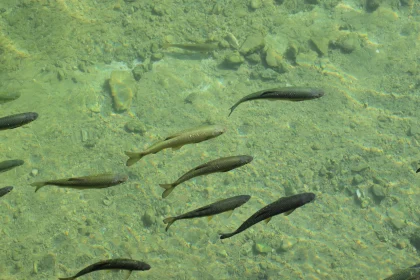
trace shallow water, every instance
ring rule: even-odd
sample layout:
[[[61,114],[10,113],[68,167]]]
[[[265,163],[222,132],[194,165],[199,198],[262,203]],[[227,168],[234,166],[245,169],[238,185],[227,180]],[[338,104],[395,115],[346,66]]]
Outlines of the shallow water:
[[[418,1],[382,1],[377,8],[374,1],[199,1],[95,1],[91,0],[19,1],[3,0],[0,4],[0,93],[20,93],[19,99],[0,105],[0,117],[25,112],[37,112],[40,118],[24,127],[0,132],[0,160],[22,159],[26,164],[0,175],[1,186],[14,185],[14,190],[0,199],[0,231],[2,238],[0,253],[0,279],[54,279],[71,276],[92,263],[109,258],[132,258],[148,262],[152,268],[146,272],[132,272],[131,279],[383,279],[397,270],[417,264],[420,246],[419,191],[420,174],[414,174],[420,163],[420,67],[420,10]],[[205,124],[225,125],[228,132],[215,139],[147,156],[131,167],[126,167],[124,151],[140,151],[173,133]],[[315,192],[317,199],[288,216],[278,215],[267,224],[261,223],[234,237],[221,241],[217,232],[231,232],[257,210],[279,198],[302,192]],[[159,184],[172,182],[195,166],[217,158],[241,154],[253,155],[253,162],[233,171],[195,178],[178,186],[168,198],[162,200]],[[107,189],[83,191],[47,186],[35,194],[31,182],[110,172],[128,173],[129,182]],[[254,101],[242,103],[228,119],[229,108],[243,96],[264,89],[286,86],[310,86],[324,89],[325,97],[304,102]],[[184,213],[215,201],[240,194],[249,194],[253,198],[230,216],[222,213],[208,222],[206,218],[177,221],[166,233],[163,218]],[[116,111],[109,82],[113,71],[127,71],[122,82],[134,94],[127,111]],[[161,49],[162,43],[217,43],[221,48],[211,53],[195,53],[176,48]],[[126,279],[123,273],[101,271],[90,274],[80,279]],[[244,45],[250,42],[258,47],[246,54]]]

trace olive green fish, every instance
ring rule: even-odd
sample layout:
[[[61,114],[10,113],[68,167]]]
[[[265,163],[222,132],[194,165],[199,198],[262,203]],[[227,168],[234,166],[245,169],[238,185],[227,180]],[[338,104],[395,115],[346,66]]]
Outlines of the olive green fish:
[[[247,101],[263,99],[268,100],[298,101],[309,100],[322,97],[324,95],[324,91],[322,89],[306,87],[285,87],[281,88],[277,88],[264,90],[253,93],[246,96],[242,98],[230,108],[229,117],[238,106],[242,103]]]
[[[272,217],[286,212],[285,216],[291,214],[295,209],[304,205],[314,200],[316,195],[312,193],[302,193],[287,197],[283,197],[272,203],[264,207],[255,213],[242,224],[238,229],[231,233],[221,233],[220,239],[228,238],[233,236],[244,231],[250,227],[264,220],[268,223]]]
[[[131,271],[148,271],[151,267],[150,265],[144,262],[130,259],[119,258],[117,259],[112,259],[100,261],[89,266],[85,268],[80,271],[75,275],[71,277],[65,278],[59,278],[59,280],[73,280],[79,277],[92,272],[102,270],[129,270],[131,275]]]
[[[38,115],[37,113],[33,112],[26,112],[28,113],[24,113],[12,115],[1,118],[0,119],[0,130],[13,129],[22,126],[31,122],[37,119]]]
[[[191,170],[186,173],[173,183],[169,184],[160,184],[160,186],[166,190],[162,193],[162,198],[166,198],[174,189],[175,187],[184,182],[195,177],[196,177],[213,173],[222,172],[226,172],[231,170],[242,166],[249,163],[253,160],[253,156],[242,155],[238,156],[235,156],[220,158],[206,163],[198,166]]]
[[[10,170],[18,166],[20,166],[24,164],[24,161],[22,160],[5,160],[7,161],[0,162],[0,173]]]
[[[20,96],[20,94],[15,92],[16,93],[0,93],[0,104],[2,104],[18,99]]]
[[[197,218],[202,217],[207,217],[205,216],[211,217],[214,215],[222,213],[227,211],[231,211],[239,207],[245,203],[250,199],[250,195],[241,195],[222,200],[203,207],[197,209],[181,215],[174,217],[170,217],[163,220],[166,225],[167,223],[166,230],[167,232],[169,228],[176,220]]]
[[[178,48],[191,51],[202,52],[209,52],[218,49],[218,45],[209,43],[211,44],[206,43],[202,44],[173,44],[167,43],[163,45],[163,48],[167,48],[172,47]]]
[[[225,128],[219,125],[210,125],[186,130],[173,134],[167,137],[162,141],[156,143],[142,152],[130,152],[126,151],[125,153],[129,158],[127,161],[126,165],[130,166],[137,162],[143,157],[149,154],[155,154],[165,149],[170,148],[174,150],[180,149],[184,145],[188,144],[197,143],[214,138],[224,133],[226,130]]]
[[[13,186],[9,186],[1,188],[0,189],[0,197],[1,197],[7,194],[11,191],[13,190]]]
[[[420,263],[418,264],[417,264],[408,268],[401,270],[386,278],[383,280],[416,280],[420,279]]]
[[[106,174],[91,175],[89,176],[70,178],[37,182],[32,183],[31,185],[36,187],[35,192],[44,186],[48,185],[52,185],[60,187],[65,187],[77,189],[81,190],[82,189],[98,189],[105,188],[117,185],[123,183],[128,179],[128,175],[106,173]]]

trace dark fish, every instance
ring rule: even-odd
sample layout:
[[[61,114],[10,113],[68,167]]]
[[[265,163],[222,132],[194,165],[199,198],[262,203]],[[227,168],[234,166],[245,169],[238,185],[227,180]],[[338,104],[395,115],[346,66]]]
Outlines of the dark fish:
[[[20,95],[19,93],[0,93],[0,104],[6,103],[17,99],[21,96]]]
[[[87,267],[83,269],[75,275],[71,277],[65,278],[59,278],[59,280],[72,280],[91,272],[102,270],[129,270],[131,275],[131,271],[145,271],[150,269],[151,267],[150,265],[144,262],[134,260],[130,259],[124,259],[112,259],[108,260],[100,261]]]
[[[7,161],[0,162],[0,173],[13,169],[15,167],[20,166],[24,164],[24,161],[22,160],[5,160]]]
[[[154,154],[164,149],[171,148],[174,150],[180,149],[183,145],[202,142],[216,137],[224,133],[226,130],[225,128],[219,125],[208,125],[182,131],[171,135],[167,137],[162,141],[160,141],[152,145],[152,146],[141,152],[130,152],[126,151],[125,153],[129,158],[126,163],[127,166],[131,166],[138,161],[143,157],[149,154]]]
[[[1,197],[7,194],[11,191],[12,191],[13,187],[11,186],[6,186],[8,187],[4,187],[0,189],[0,197]]]
[[[271,100],[300,101],[309,100],[322,97],[324,95],[324,91],[322,89],[305,87],[285,87],[283,88],[277,88],[259,91],[246,96],[241,99],[230,108],[231,112],[229,113],[229,117],[238,105],[239,106],[243,102],[260,99]]]
[[[201,217],[210,216],[222,213],[227,211],[231,211],[239,207],[245,203],[250,199],[250,195],[241,195],[222,200],[203,207],[197,209],[181,215],[174,217],[170,217],[163,220],[166,225],[166,232],[169,228],[175,221],[183,219],[189,219]]]
[[[173,183],[169,184],[161,184],[159,185],[166,190],[162,193],[162,198],[167,197],[173,190],[176,186],[192,178],[213,173],[220,172],[226,172],[244,165],[252,161],[253,157],[245,155],[241,155],[239,156],[235,156],[220,158],[206,163],[196,167],[186,173]]]
[[[401,270],[386,278],[383,280],[413,280],[420,279],[420,263],[411,267]]]
[[[13,115],[8,116],[1,118],[0,119],[0,130],[13,129],[24,125],[33,121],[37,119],[38,115],[37,113],[33,112],[26,112],[28,113],[24,113]]]
[[[35,192],[36,192],[42,187],[46,185],[53,185],[61,187],[67,187],[77,189],[96,189],[105,188],[117,185],[123,183],[128,179],[127,175],[106,173],[107,174],[102,174],[80,177],[63,179],[46,181],[32,183],[31,185],[36,187]]]
[[[201,44],[171,44],[167,43],[163,45],[163,48],[175,47],[178,48],[191,51],[204,52],[209,52],[218,49],[218,45],[216,44],[205,44],[207,43]]]
[[[219,239],[223,239],[231,237],[264,220],[268,223],[272,217],[286,212],[285,216],[291,214],[295,209],[304,205],[314,200],[316,195],[312,193],[303,193],[287,197],[283,197],[272,203],[266,206],[255,213],[242,224],[238,229],[231,233],[222,233]]]

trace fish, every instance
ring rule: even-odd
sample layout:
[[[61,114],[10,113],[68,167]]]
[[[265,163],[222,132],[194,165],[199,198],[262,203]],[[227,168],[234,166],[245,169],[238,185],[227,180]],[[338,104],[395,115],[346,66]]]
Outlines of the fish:
[[[103,260],[88,266],[80,271],[75,275],[71,277],[63,278],[59,278],[59,280],[73,280],[79,277],[95,271],[104,270],[129,270],[131,275],[131,271],[146,271],[152,268],[150,265],[144,262],[130,259],[117,258],[115,259]]]
[[[324,95],[324,91],[318,88],[304,87],[285,87],[281,88],[277,88],[264,90],[253,93],[246,96],[242,98],[231,107],[229,115],[230,116],[236,108],[238,106],[242,103],[248,101],[261,99],[270,100],[298,101],[310,100],[322,97]]]
[[[13,190],[13,186],[9,186],[1,188],[0,189],[0,197],[1,197],[7,194],[11,191]]]
[[[177,220],[197,218],[201,217],[205,217],[207,216],[211,218],[214,215],[229,211],[232,211],[246,203],[252,196],[246,195],[237,196],[221,200],[216,202],[186,213],[175,217],[169,217],[164,219],[163,222],[167,225],[165,230],[168,231],[169,227]]]
[[[160,186],[166,190],[162,194],[162,198],[166,198],[174,189],[175,187],[184,182],[195,177],[206,175],[213,173],[222,172],[226,172],[231,170],[242,166],[249,163],[253,160],[253,156],[242,155],[238,156],[233,156],[221,158],[214,160],[198,166],[184,174],[179,179],[174,182],[170,184],[160,184]]]
[[[145,156],[151,154],[155,154],[165,149],[170,148],[174,150],[180,149],[184,145],[188,144],[197,143],[214,138],[222,134],[227,130],[223,126],[217,125],[210,125],[208,126],[203,126],[196,128],[185,130],[171,135],[165,138],[165,139],[154,144],[142,152],[132,152],[126,151],[125,153],[129,158],[126,163],[126,166],[131,166]]]
[[[218,49],[218,45],[216,44],[209,43],[197,44],[174,44],[166,43],[162,45],[164,49],[171,47],[173,47],[191,51],[202,52],[209,52]]]
[[[26,112],[28,113],[24,113],[12,115],[0,118],[0,131],[2,130],[13,129],[22,126],[31,122],[37,119],[38,118],[38,114],[34,112]]]
[[[255,213],[250,217],[240,226],[232,233],[220,233],[220,239],[223,239],[231,237],[244,231],[250,227],[264,220],[268,223],[272,217],[280,214],[285,213],[286,216],[291,214],[294,210],[314,200],[316,195],[313,193],[302,193],[300,194],[294,195],[287,197],[283,197],[270,204],[264,207]]]
[[[35,192],[36,192],[41,188],[47,185],[52,185],[62,187],[66,187],[76,189],[98,189],[105,188],[117,185],[123,183],[128,179],[128,175],[118,174],[106,173],[104,174],[92,175],[88,176],[71,178],[62,179],[45,181],[37,182],[32,183],[31,185],[36,187]]]
[[[0,162],[0,173],[10,170],[18,166],[20,166],[24,164],[24,161],[22,160],[5,160],[7,161]]]
[[[408,268],[401,270],[386,278],[383,280],[413,280],[420,279],[420,263],[418,264],[417,264]]]
[[[21,96],[20,93],[15,92],[13,93],[0,93],[0,104],[3,104],[17,99]]]

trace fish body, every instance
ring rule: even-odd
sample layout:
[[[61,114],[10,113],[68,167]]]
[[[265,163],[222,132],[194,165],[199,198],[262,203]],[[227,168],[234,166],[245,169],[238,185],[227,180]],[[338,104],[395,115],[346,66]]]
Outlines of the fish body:
[[[216,44],[207,43],[201,44],[170,44],[168,43],[163,45],[163,48],[167,48],[172,47],[178,48],[190,51],[203,52],[209,52],[218,49],[218,45]]]
[[[169,228],[175,221],[183,219],[189,219],[201,217],[210,216],[222,213],[227,211],[231,211],[239,207],[245,203],[250,199],[250,195],[241,195],[222,200],[203,207],[197,209],[175,217],[170,217],[163,220],[166,225],[166,232]]]
[[[6,187],[0,188],[0,197],[1,197],[7,194],[11,191],[12,191],[13,187],[12,186],[8,186]]]
[[[253,160],[253,156],[242,155],[238,156],[235,156],[220,158],[206,163],[196,167],[186,173],[173,183],[169,184],[161,184],[159,185],[166,190],[162,193],[162,198],[166,197],[172,192],[175,187],[184,182],[192,178],[218,172],[226,172],[244,165],[249,163]]]
[[[268,222],[271,217],[284,213],[288,215],[292,212],[297,208],[302,206],[314,200],[316,195],[312,193],[302,193],[287,197],[283,197],[272,203],[264,207],[255,213],[242,224],[238,229],[231,233],[221,233],[220,239],[228,238],[233,236],[244,231],[250,227],[264,220]]]
[[[84,275],[95,271],[104,270],[125,270],[134,271],[145,271],[150,269],[151,267],[150,265],[144,262],[130,259],[125,259],[121,258],[119,259],[112,259],[108,260],[100,261],[89,266],[85,268],[80,271],[75,275],[71,277],[65,278],[59,278],[59,280],[72,280]]]
[[[230,108],[229,117],[235,109],[242,103],[247,101],[263,99],[268,100],[298,101],[309,100],[322,97],[324,95],[324,91],[318,88],[302,87],[285,87],[281,88],[277,88],[264,90],[253,93],[246,96],[242,98]]]
[[[197,143],[214,138],[224,133],[226,130],[225,128],[219,125],[212,125],[208,126],[204,126],[192,129],[185,130],[174,134],[167,137],[162,141],[156,143],[142,152],[130,152],[126,151],[125,153],[129,158],[126,164],[127,166],[131,166],[143,157],[149,154],[154,154],[159,152],[164,149],[171,148],[175,150],[180,148],[184,145],[188,144]]]
[[[418,264],[417,264],[408,268],[401,270],[386,278],[383,280],[416,280],[420,279],[420,263]]]
[[[56,180],[52,180],[32,183],[31,185],[36,187],[35,192],[36,192],[42,187],[48,185],[53,185],[61,187],[67,187],[77,189],[96,189],[105,188],[113,186],[120,184],[124,182],[128,179],[127,175],[106,173],[106,174],[93,175],[81,177],[69,178]]]
[[[24,164],[24,161],[22,160],[5,160],[7,161],[0,162],[0,173],[13,169],[15,167],[20,166]]]
[[[22,126],[31,122],[37,119],[38,115],[37,113],[33,112],[26,112],[28,113],[24,113],[12,115],[1,118],[0,119],[0,131],[2,130],[13,129]]]

